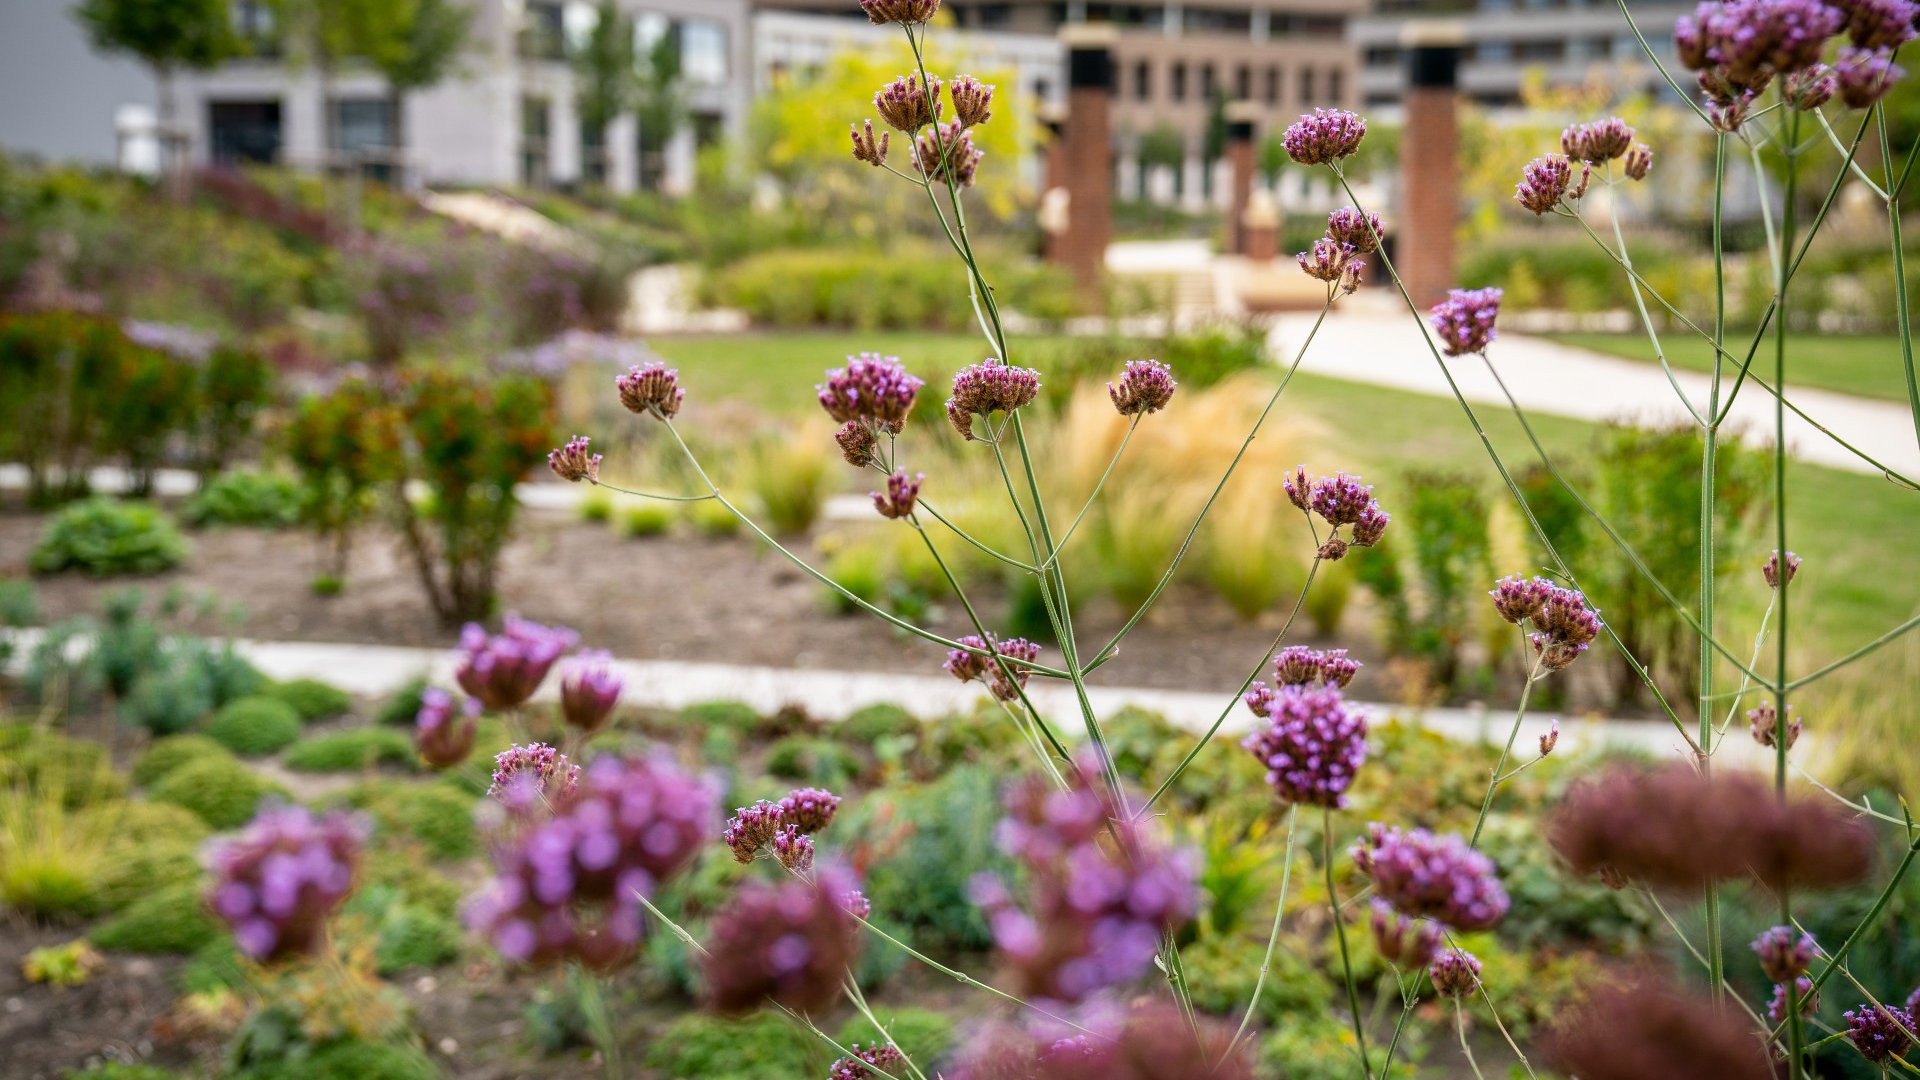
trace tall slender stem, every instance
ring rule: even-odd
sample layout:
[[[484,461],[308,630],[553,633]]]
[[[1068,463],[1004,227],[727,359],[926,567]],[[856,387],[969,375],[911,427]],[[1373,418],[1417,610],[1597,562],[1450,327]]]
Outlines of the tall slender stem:
[[[1242,1019],[1228,1048],[1229,1057],[1246,1033],[1256,1013],[1273,960],[1284,919],[1296,834],[1298,805],[1289,805],[1287,820],[1287,838],[1284,856],[1282,878],[1272,926],[1255,986]]]
[[[1366,1045],[1363,1014],[1359,1003],[1358,992],[1353,973],[1342,912],[1334,876],[1334,856],[1333,823],[1332,808],[1323,808],[1323,862],[1330,911],[1335,927],[1357,1050],[1366,1080],[1372,1080],[1372,1072]]]
[[[1509,735],[1492,773],[1471,837],[1469,847],[1476,847],[1490,813],[1491,806],[1519,733],[1528,705],[1532,688],[1541,676],[1541,667],[1544,656],[1543,649],[1530,666]]]
[[[1775,321],[1775,502],[1775,540],[1782,559],[1788,550],[1787,455],[1785,392],[1788,310],[1788,279],[1783,269],[1777,292],[1779,308]],[[1781,798],[1785,800],[1788,769],[1788,694],[1787,690],[1791,592],[1783,579],[1776,598],[1779,614],[1776,641],[1775,704],[1776,712],[1775,753],[1775,786]],[[1789,1043],[1789,1080],[1799,1080],[1803,1067],[1804,1034],[1799,1014],[1797,985],[1790,980],[1786,985]],[[1782,249],[1793,245],[1799,172],[1797,150],[1788,150],[1782,214]],[[1779,892],[1781,923],[1792,924],[1791,891],[1783,884]],[[1794,111],[1787,119],[1788,147],[1794,146],[1798,140],[1799,114]]]
[[[1698,704],[1699,744],[1710,752],[1714,744],[1712,711],[1714,654],[1711,645],[1714,622],[1715,576],[1714,530],[1718,436],[1718,425],[1708,424],[1703,432],[1699,504],[1699,607],[1702,632],[1699,643]],[[1724,183],[1726,168],[1727,133],[1716,132],[1712,238],[1714,254],[1715,300],[1714,336],[1716,348],[1709,390],[1708,416],[1718,415],[1723,363],[1718,347],[1724,340],[1726,321],[1725,264],[1723,237]],[[1704,897],[1707,928],[1707,961],[1710,984],[1716,1001],[1723,999],[1723,947],[1718,884],[1710,881]],[[1710,753],[1698,761],[1703,775],[1711,773]],[[1784,260],[1776,256],[1776,267]]]

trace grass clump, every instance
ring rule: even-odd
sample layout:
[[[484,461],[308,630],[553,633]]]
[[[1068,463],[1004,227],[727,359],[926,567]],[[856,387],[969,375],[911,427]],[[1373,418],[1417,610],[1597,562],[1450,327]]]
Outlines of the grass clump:
[[[241,757],[263,757],[278,752],[299,739],[301,731],[300,717],[293,707],[273,697],[257,695],[239,699],[221,708],[208,722],[205,728],[206,735]]]
[[[288,750],[283,762],[288,769],[298,772],[320,773],[362,771],[380,766],[391,765],[411,769],[416,767],[417,757],[411,739],[401,732],[388,728],[361,728],[305,739]]]
[[[150,797],[160,802],[179,806],[191,812],[215,830],[231,830],[244,825],[254,817],[260,801],[278,790],[233,758],[201,758],[170,772],[153,787]]]
[[[223,744],[205,735],[197,734],[184,734],[164,737],[153,742],[136,761],[131,771],[132,782],[141,787],[149,788],[180,767],[204,758],[232,759],[232,754]]]
[[[344,716],[353,708],[353,699],[348,693],[318,679],[302,678],[271,684],[262,691],[263,695],[277,699],[292,707],[303,722],[309,723]]]
[[[131,904],[121,913],[95,929],[89,937],[101,949],[147,954],[193,954],[220,936],[222,927],[207,910],[198,884],[184,884],[157,891]]]

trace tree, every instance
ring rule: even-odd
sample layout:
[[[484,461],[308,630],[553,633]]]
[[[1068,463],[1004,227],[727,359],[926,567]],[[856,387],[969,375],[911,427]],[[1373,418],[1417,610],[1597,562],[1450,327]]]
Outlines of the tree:
[[[324,5],[339,8],[346,43],[353,53],[362,56],[387,79],[392,145],[397,152],[407,145],[404,124],[406,96],[411,92],[433,86],[451,75],[465,46],[473,9],[457,5],[456,0],[319,0]]]
[[[1282,137],[1277,133],[1270,132],[1261,140],[1256,153],[1256,167],[1266,187],[1270,190],[1276,185],[1279,176],[1289,160]]]
[[[640,88],[632,20],[623,14],[612,0],[602,0],[592,32],[571,56],[577,90],[580,121],[583,131],[597,136],[601,158],[600,167],[603,180],[608,125],[637,102]]]
[[[663,152],[666,144],[686,119],[687,107],[681,87],[681,60],[679,42],[674,32],[661,33],[647,50],[634,90],[633,104],[642,144],[657,147]]]
[[[239,53],[241,44],[232,27],[228,0],[84,0],[74,11],[96,48],[106,52],[132,54],[151,69],[157,82],[160,123],[168,136],[167,145],[171,152],[176,108],[173,78],[179,69],[206,70]]]
[[[1179,130],[1170,124],[1163,122],[1141,136],[1138,154],[1139,170],[1139,194],[1142,199],[1148,198],[1148,178],[1153,167],[1162,166],[1173,169],[1175,195],[1180,195],[1182,186],[1182,167],[1186,153],[1185,139]]]

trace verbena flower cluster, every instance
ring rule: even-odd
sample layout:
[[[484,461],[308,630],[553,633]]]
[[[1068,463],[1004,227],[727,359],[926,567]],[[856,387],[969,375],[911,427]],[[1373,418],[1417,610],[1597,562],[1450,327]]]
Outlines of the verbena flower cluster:
[[[1773,703],[1765,702],[1747,712],[1750,733],[1756,743],[1768,748],[1776,748],[1780,727],[1779,716]],[[1790,704],[1786,708],[1785,729],[1785,745],[1790,749],[1794,746],[1801,734],[1802,722],[1795,714],[1794,707]]]
[[[994,412],[1010,413],[1031,403],[1037,395],[1040,385],[1038,371],[1011,366],[998,359],[987,359],[962,369],[953,379],[952,393],[946,404],[947,415],[954,428],[967,440],[974,440],[973,422],[976,417],[985,417]]]
[[[1814,0],[1730,0],[1724,3],[1704,2],[1675,26],[1675,50],[1683,65],[1697,73],[1697,81],[1710,102],[1710,118],[1719,130],[1736,131],[1746,120],[1755,98],[1777,77],[1783,79],[1782,96],[1794,109],[1813,110],[1836,94],[1851,108],[1865,108],[1879,101],[1904,74],[1892,61],[1892,53],[1915,35],[1916,6],[1908,0],[1844,0],[1838,4]],[[1820,61],[1829,39],[1844,33],[1847,39],[1830,69]]]
[[[1334,163],[1353,154],[1366,134],[1366,120],[1351,112],[1318,108],[1309,114],[1304,114],[1285,130],[1282,141],[1285,151],[1294,162],[1309,166]]]
[[[1437,994],[1443,998],[1457,1000],[1469,998],[1480,990],[1482,963],[1468,951],[1456,947],[1447,949],[1429,967],[1428,973]]]
[[[499,635],[489,635],[482,626],[471,622],[463,628],[459,645],[463,654],[456,671],[456,680],[462,689],[489,710],[513,709],[531,699],[556,662],[579,644],[579,635],[571,629],[545,626],[508,613]]]
[[[857,1042],[847,1046],[853,1056],[837,1058],[829,1069],[828,1080],[868,1080],[878,1075],[872,1067],[876,1067],[892,1075],[899,1075],[905,1059],[895,1045],[876,1043],[863,1049]]]
[[[642,415],[652,415],[665,421],[676,415],[684,399],[685,392],[678,384],[678,371],[656,360],[630,367],[626,373],[616,377],[615,384],[622,405],[630,411]]]
[[[1896,1006],[1864,1004],[1843,1014],[1847,1023],[1845,1034],[1857,1051],[1869,1062],[1879,1064],[1897,1056],[1903,1056],[1912,1045],[1910,1033],[1915,1030],[1916,1019],[1906,1010]]]
[[[213,882],[206,900],[211,910],[232,929],[235,946],[245,955],[263,963],[316,954],[325,944],[327,919],[352,891],[368,826],[361,819],[337,812],[317,817],[301,806],[269,806],[237,837],[214,845],[209,859]]]
[[[1025,889],[1022,903],[1001,878],[987,873],[976,877],[970,891],[985,916],[1000,955],[1013,972],[1023,995],[1070,1003],[1134,982],[1151,966],[1162,935],[1185,926],[1197,909],[1196,864],[1189,853],[1169,847],[1155,832],[1153,820],[1130,817],[1116,804],[1092,762],[1082,762],[1069,774],[1070,788],[1062,791],[1035,777],[1011,785],[1004,798],[1007,811],[996,832],[997,843],[1018,864]]]
[[[952,184],[959,187],[970,187],[976,178],[978,166],[986,153],[975,145],[971,131],[958,119],[924,127],[914,141],[915,165],[931,182]]]
[[[844,424],[858,424],[895,436],[903,431],[923,381],[907,372],[898,358],[870,353],[849,357],[845,367],[826,371],[826,383],[816,385],[818,399],[822,407],[834,421]]]
[[[487,795],[513,811],[527,811],[570,795],[575,789],[581,769],[550,744],[531,743],[525,745],[515,744],[497,755]]]
[[[1490,857],[1472,849],[1457,835],[1436,835],[1422,829],[1406,831],[1374,823],[1369,825],[1367,839],[1350,850],[1358,870],[1372,880],[1376,895],[1400,913],[1410,917],[1431,919],[1453,929],[1467,932],[1490,929],[1504,917],[1511,903]]]
[[[578,654],[570,660],[561,677],[561,717],[564,723],[584,734],[592,734],[602,729],[610,720],[624,688],[624,682],[613,669],[610,654],[604,650],[590,650]]]
[[[1318,650],[1307,646],[1292,646],[1282,650],[1272,658],[1276,687],[1316,684],[1344,688],[1350,684],[1362,666],[1360,662],[1349,658],[1345,649]],[[1276,690],[1257,680],[1242,698],[1254,715],[1264,716]]]
[[[1562,151],[1569,160],[1592,165],[1602,165],[1625,156],[1635,141],[1635,130],[1619,117],[1610,117],[1604,120],[1590,123],[1577,123],[1566,128],[1560,136]]]
[[[1573,785],[1554,812],[1548,830],[1549,840],[1575,874],[1597,874],[1610,885],[1633,881],[1657,888],[1694,891],[1712,882],[1750,878],[1774,889],[1838,888],[1862,880],[1873,866],[1873,838],[1864,825],[1833,803],[1801,794],[1779,799],[1764,778],[1734,771],[1705,778],[1683,764],[1656,768],[1615,767]]]
[[[1156,412],[1165,407],[1173,396],[1178,385],[1167,365],[1153,359],[1126,361],[1118,385],[1110,381],[1107,385],[1110,399],[1120,415],[1131,416]]]
[[[1325,234],[1306,251],[1298,254],[1295,261],[1308,276],[1329,283],[1331,293],[1351,294],[1359,286],[1366,263],[1364,255],[1376,251],[1385,234],[1384,226],[1378,216],[1343,207],[1330,212]]]
[[[909,517],[914,511],[920,489],[924,480],[924,473],[916,473],[911,478],[903,468],[888,475],[886,492],[872,491],[870,496],[877,512],[883,517],[889,519],[899,519]]]
[[[623,757],[604,755],[595,759],[574,785],[552,797],[550,815],[529,821],[494,848],[494,877],[470,902],[465,916],[470,927],[487,937],[501,954],[519,963],[540,964],[571,960],[605,971],[630,959],[643,936],[645,913],[639,896],[652,896],[663,883],[688,866],[712,832],[718,796],[712,784],[687,774],[665,756]]]
[[[1317,552],[1317,558],[1335,562],[1347,554],[1350,546],[1370,547],[1380,540],[1392,518],[1372,495],[1373,487],[1362,483],[1361,478],[1344,473],[1309,480],[1303,465],[1283,482],[1283,489],[1290,502],[1299,510],[1319,516],[1333,530]],[[1349,526],[1349,539],[1340,538],[1337,531],[1344,526]]]
[[[795,789],[778,802],[762,800],[750,806],[738,808],[723,830],[722,839],[738,863],[751,863],[762,849],[769,849],[790,828],[795,836],[811,835],[824,829],[833,821],[842,800],[828,790],[817,788]],[[791,849],[796,842],[790,838],[786,845]]]
[[[1345,702],[1336,686],[1291,685],[1278,687],[1266,704],[1266,713],[1241,743],[1267,770],[1266,780],[1284,803],[1337,808],[1346,805],[1346,792],[1367,756],[1368,722],[1364,711]]]
[[[590,451],[590,439],[585,436],[575,436],[566,443],[549,452],[548,463],[551,470],[563,479],[572,482],[586,481],[598,483],[599,468],[604,456]]]
[[[750,880],[714,918],[702,965],[708,1003],[717,1011],[730,1014],[752,1010],[770,1001],[798,1012],[820,1012],[832,1006],[840,997],[842,983],[860,951],[860,926],[847,907],[847,895],[857,890],[851,872],[835,864],[826,864],[807,878],[795,877],[774,885],[760,880]]]
[[[435,769],[446,769],[463,762],[472,752],[477,736],[477,719],[480,709],[479,703],[471,698],[456,699],[442,689],[429,687],[421,693],[421,706],[415,718],[414,745],[422,760]]]
[[[1755,938],[1750,946],[1767,978],[1774,983],[1784,983],[1804,975],[1816,954],[1816,945],[1812,937],[1791,927],[1782,925],[1770,928]]]
[[[1738,1010],[1724,1007],[1644,973],[1595,985],[1581,1005],[1566,1011],[1552,1025],[1541,1048],[1547,1064],[1562,1074],[1593,1080],[1772,1080],[1776,1075],[1768,1054]]]
[[[1450,289],[1447,298],[1430,309],[1430,323],[1446,355],[1452,357],[1484,353],[1496,336],[1496,324],[1503,292],[1500,288],[1488,287],[1474,290]]]
[[[940,0],[860,0],[860,6],[874,25],[897,24],[909,26],[923,24],[931,20],[941,7]]]
[[[1797,574],[1803,561],[1800,556],[1789,550],[1783,555],[1778,551],[1773,551],[1762,567],[1762,578],[1770,588],[1777,589],[1783,585],[1791,582]]]
[[[1590,647],[1604,627],[1597,613],[1588,608],[1584,595],[1576,590],[1560,587],[1543,578],[1526,579],[1512,576],[1499,580],[1489,593],[1496,611],[1505,621],[1524,627],[1531,626],[1528,638],[1543,671],[1559,670],[1568,666]]]
[[[991,635],[984,639],[977,635],[967,635],[955,640],[964,648],[950,650],[943,666],[951,675],[963,682],[978,680],[987,682],[991,696],[1002,701],[1016,701],[1031,677],[1031,669],[1016,663],[1008,663],[1004,671],[1000,660],[971,650],[988,650],[1011,660],[1032,662],[1038,658],[1042,647],[1022,637],[1001,641]]]
[[[1575,187],[1573,180],[1572,165],[1568,157],[1555,153],[1536,158],[1523,167],[1521,180],[1516,186],[1514,199],[1537,216],[1558,210],[1563,199],[1576,200],[1583,196],[1591,176],[1591,166],[1582,166],[1579,183]]]

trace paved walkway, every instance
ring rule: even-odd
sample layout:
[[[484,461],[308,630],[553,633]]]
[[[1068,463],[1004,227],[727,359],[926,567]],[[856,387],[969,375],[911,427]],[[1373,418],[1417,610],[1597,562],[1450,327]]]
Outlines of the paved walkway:
[[[738,700],[765,712],[792,705],[819,719],[838,720],[868,705],[891,702],[926,720],[971,710],[984,696],[976,684],[963,684],[943,675],[914,675],[627,659],[613,662],[625,682],[623,701],[636,706],[671,709],[717,700]],[[317,678],[363,698],[387,695],[423,674],[440,685],[452,687],[457,654],[453,650],[346,644],[238,640],[235,649],[273,679]],[[1129,705],[1158,712],[1179,728],[1198,734],[1213,725],[1227,701],[1225,693],[1136,688],[1094,687],[1089,690],[1096,714],[1104,718]],[[1684,753],[1685,746],[1668,722],[1562,718],[1562,748],[1629,747],[1658,755]],[[1477,708],[1415,709],[1397,705],[1367,704],[1377,723],[1395,717],[1459,740],[1476,742],[1504,739],[1512,714]],[[1084,729],[1073,688],[1059,681],[1035,680],[1028,688],[1033,702],[1068,740],[1077,739]],[[1526,717],[1517,751],[1528,755],[1555,716],[1544,712]],[[1737,762],[1770,762],[1748,738],[1728,738],[1724,753]],[[1252,714],[1236,702],[1222,731],[1230,734],[1246,730]],[[15,631],[16,663],[22,662],[38,636],[34,631]],[[557,680],[549,679],[541,698],[557,696]]]
[[[1501,333],[1489,353],[1518,403],[1528,411],[1599,421],[1624,420],[1648,425],[1691,421],[1662,369],[1520,334]],[[1301,369],[1315,374],[1446,397],[1451,392],[1418,327],[1399,300],[1377,292],[1344,300],[1316,334]],[[1794,386],[1789,378],[1788,398],[1815,420],[1837,432],[1865,452],[1908,476],[1920,475],[1920,449],[1907,405]],[[1845,471],[1878,475],[1877,470],[1789,411],[1787,429],[1790,452],[1802,460]],[[1770,444],[1774,428],[1774,398],[1750,380],[1736,398],[1729,426],[1752,444]],[[1465,397],[1472,403],[1507,404],[1484,362],[1474,356],[1447,362]],[[1270,335],[1270,350],[1281,363],[1290,362],[1313,325],[1313,313],[1281,316]],[[1676,381],[1704,413],[1710,381],[1704,374],[1676,370]]]

